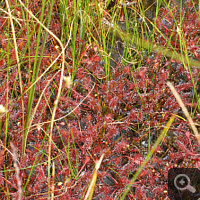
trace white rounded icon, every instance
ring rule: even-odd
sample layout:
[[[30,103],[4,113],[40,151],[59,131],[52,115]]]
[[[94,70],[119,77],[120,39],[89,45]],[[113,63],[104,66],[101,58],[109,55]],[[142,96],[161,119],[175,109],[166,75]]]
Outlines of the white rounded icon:
[[[182,191],[184,190],[188,190],[193,193],[197,192],[196,191],[196,189],[192,186],[190,185],[190,181],[191,182],[189,177],[187,175],[183,174],[180,174],[176,176],[174,180],[174,184],[177,189]]]

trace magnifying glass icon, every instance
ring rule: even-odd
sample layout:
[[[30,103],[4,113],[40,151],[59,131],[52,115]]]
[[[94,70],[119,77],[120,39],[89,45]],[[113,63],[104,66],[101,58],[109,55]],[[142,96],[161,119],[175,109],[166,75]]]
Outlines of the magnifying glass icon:
[[[187,175],[183,174],[180,174],[176,176],[174,180],[174,184],[177,189],[182,191],[184,190],[188,190],[192,193],[195,193],[196,191],[196,189],[192,186],[189,184],[191,183],[190,179]]]

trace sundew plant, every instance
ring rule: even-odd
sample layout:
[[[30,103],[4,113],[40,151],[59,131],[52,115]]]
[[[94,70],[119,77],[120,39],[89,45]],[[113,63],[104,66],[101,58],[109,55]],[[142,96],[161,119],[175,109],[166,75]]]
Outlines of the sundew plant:
[[[22,0],[0,0],[0,199],[4,200],[17,199],[21,200],[38,199],[100,200],[147,199],[168,199],[168,171],[173,168],[199,168],[200,95],[200,2],[196,0],[137,0],[133,1],[119,0],[40,0],[33,1]]]

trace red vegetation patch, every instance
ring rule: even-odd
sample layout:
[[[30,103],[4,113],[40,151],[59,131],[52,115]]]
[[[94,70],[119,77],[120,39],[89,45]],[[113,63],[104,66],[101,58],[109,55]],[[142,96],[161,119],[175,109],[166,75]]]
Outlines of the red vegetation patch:
[[[80,65],[76,72],[72,88],[63,88],[56,114],[56,122],[53,130],[51,159],[55,164],[55,199],[81,199],[88,188],[96,160],[104,153],[107,153],[100,167],[94,194],[94,199],[116,199],[125,189],[142,163],[172,114],[177,114],[176,119],[162,142],[131,188],[131,192],[127,195],[129,199],[166,199],[167,181],[167,171],[173,167],[198,167],[200,162],[198,154],[198,144],[191,131],[178,104],[166,84],[168,80],[173,82],[185,105],[190,109],[194,109],[194,120],[199,120],[199,111],[197,105],[194,87],[199,91],[200,83],[199,73],[197,69],[187,71],[182,65],[168,59],[163,60],[161,56],[152,55],[144,58],[140,68],[133,70],[131,66],[117,66],[112,72],[110,80],[107,81],[104,68],[101,63],[101,59],[98,53],[88,48],[81,56]],[[21,95],[18,80],[16,83],[17,71],[16,66],[6,71],[5,58],[0,60],[1,73],[0,78],[0,102],[4,105],[8,104],[9,116],[8,128],[6,127],[6,115],[2,116],[2,124],[0,138],[7,148],[0,147],[0,198],[5,200],[8,191],[11,199],[18,199],[18,185],[12,156],[9,151],[11,141],[17,150],[19,160],[20,178],[24,192],[24,199],[45,199],[48,195],[48,163],[47,165],[49,124],[61,74],[54,75],[58,70],[57,65],[37,82],[33,104],[33,112],[41,93],[45,89],[44,94],[39,102],[37,111],[27,137],[26,155],[22,158],[22,143],[24,128],[22,124],[22,101],[17,98]],[[189,20],[183,20],[182,25],[183,34],[187,45],[187,50],[199,60],[199,50],[196,45],[199,40],[199,23],[196,15],[190,14],[189,11],[184,11]],[[172,36],[171,43],[179,50],[179,44],[175,44],[177,33],[174,29],[173,18],[163,9],[158,19],[158,27],[162,30],[166,37]],[[45,71],[46,67],[59,53],[49,44],[41,64],[39,74]],[[32,72],[28,73],[28,64],[24,63],[22,70],[23,87],[27,89],[31,80],[29,79]],[[8,48],[12,59],[11,64],[16,65],[16,60],[14,50],[7,47],[6,35],[1,35],[1,47],[4,51]],[[50,26],[58,36],[60,32],[57,18]],[[66,52],[69,63],[69,67],[72,72],[72,58],[70,48]],[[156,39],[160,44],[165,45],[166,41],[159,35]],[[18,40],[19,50],[23,50],[24,40]],[[26,93],[23,97],[24,104],[28,105],[28,96]],[[38,9],[36,4],[32,3],[31,7],[34,11]],[[36,41],[32,41],[33,53]],[[51,78],[53,79],[47,88],[45,88]],[[9,81],[5,78],[9,72]],[[25,105],[25,116],[28,111]],[[66,68],[65,75],[69,74]],[[29,65],[33,67],[32,60]],[[7,128],[8,134],[4,135]],[[2,25],[4,20],[0,18]]]

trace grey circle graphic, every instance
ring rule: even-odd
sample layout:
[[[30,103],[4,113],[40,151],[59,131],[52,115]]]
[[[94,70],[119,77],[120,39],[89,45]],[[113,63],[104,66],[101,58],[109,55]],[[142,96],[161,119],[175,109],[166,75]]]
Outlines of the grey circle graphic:
[[[192,193],[195,193],[196,191],[196,189],[192,186],[190,184],[191,182],[189,177],[185,174],[180,174],[176,176],[174,180],[174,184],[177,189],[182,191],[184,190],[188,190]]]

